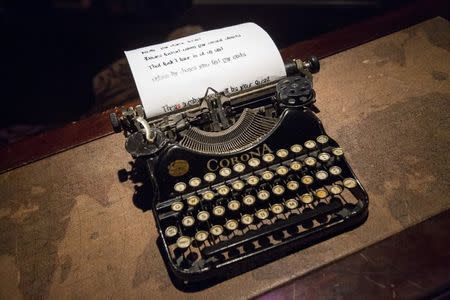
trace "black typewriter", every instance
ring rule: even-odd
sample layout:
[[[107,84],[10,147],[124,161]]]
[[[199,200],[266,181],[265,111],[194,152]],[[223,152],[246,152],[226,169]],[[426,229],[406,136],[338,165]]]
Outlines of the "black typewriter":
[[[315,112],[315,92],[312,87],[312,74],[319,71],[319,61],[313,57],[305,61],[295,60],[286,64],[287,77],[252,89],[232,94],[219,93],[210,88],[197,106],[153,118],[146,118],[141,105],[111,114],[111,122],[116,132],[125,131],[126,149],[136,159],[144,161],[150,175],[153,192],[152,207],[160,237],[161,251],[172,276],[187,284],[245,271],[361,224],[368,216],[368,196],[346,160],[343,149],[325,131]]]

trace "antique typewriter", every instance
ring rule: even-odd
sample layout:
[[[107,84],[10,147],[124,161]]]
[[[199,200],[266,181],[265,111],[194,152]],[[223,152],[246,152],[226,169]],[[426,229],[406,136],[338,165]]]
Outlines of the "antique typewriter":
[[[210,87],[197,106],[152,118],[146,118],[142,107],[130,108],[110,115],[115,132],[125,131],[126,149],[135,159],[144,161],[149,173],[153,192],[152,207],[160,237],[161,251],[172,276],[187,284],[245,271],[356,226],[366,219],[368,212],[368,196],[346,160],[344,150],[325,131],[315,112],[315,92],[312,87],[312,74],[318,72],[320,67],[318,59],[314,57],[304,61],[296,60],[286,64],[286,77],[249,90],[231,94],[219,93]]]

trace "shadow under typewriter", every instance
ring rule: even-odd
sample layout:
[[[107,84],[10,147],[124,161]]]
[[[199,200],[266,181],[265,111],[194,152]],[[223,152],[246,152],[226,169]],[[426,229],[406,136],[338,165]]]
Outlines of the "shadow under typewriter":
[[[137,123],[144,122],[146,134],[129,120],[135,120],[134,111],[121,121],[132,129],[127,134],[127,150],[143,165],[147,167],[152,188],[140,189],[152,191],[152,208],[159,233],[158,245],[175,286],[186,291],[202,289],[350,229],[364,222],[368,214],[368,199],[367,194],[345,159],[344,150],[327,134],[314,112],[315,95],[309,71],[235,96],[231,95],[205,98],[207,113],[197,109],[196,114],[187,112],[174,119],[174,126],[151,127],[140,118]]]
[[[134,205],[138,208],[145,212],[152,209],[153,205],[152,198],[153,200],[153,192],[152,187],[150,183],[150,178],[145,165],[145,161],[137,159],[137,160],[129,162],[131,169],[130,171],[123,169],[118,170],[117,175],[120,182],[124,182],[129,181],[134,184],[134,191],[132,200]]]

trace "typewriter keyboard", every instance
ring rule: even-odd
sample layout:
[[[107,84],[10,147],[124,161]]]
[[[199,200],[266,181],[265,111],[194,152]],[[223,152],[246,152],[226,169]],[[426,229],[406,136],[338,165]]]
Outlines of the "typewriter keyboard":
[[[178,182],[172,188],[172,198],[158,204],[157,211],[163,233],[173,261],[184,269],[201,269],[211,263],[218,263],[275,246],[317,227],[324,227],[331,222],[338,220],[343,209],[356,205],[357,199],[354,195],[354,190],[360,187],[344,158],[344,151],[324,134],[303,142],[289,145],[257,157],[249,155],[247,161],[236,161],[216,170]]]

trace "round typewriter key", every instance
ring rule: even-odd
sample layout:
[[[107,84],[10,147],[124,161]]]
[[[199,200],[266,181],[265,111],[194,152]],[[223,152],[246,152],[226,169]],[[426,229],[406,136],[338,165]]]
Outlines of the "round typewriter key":
[[[330,157],[331,157],[329,153],[323,152],[318,154],[318,159],[323,162],[325,162],[329,161]]]
[[[176,243],[178,248],[184,249],[189,247],[191,243],[191,238],[186,236],[182,236],[178,238]]]
[[[302,168],[302,164],[301,163],[297,161],[293,161],[290,165],[290,168],[294,171],[298,171]]]
[[[305,164],[310,167],[314,167],[315,166],[317,161],[316,160],[314,157],[306,157],[304,161]]]
[[[223,177],[227,177],[231,175],[231,169],[226,167],[224,168],[223,168],[219,170],[219,174]]]
[[[324,135],[321,135],[317,137],[316,140],[319,144],[323,145],[327,143],[328,143],[329,139],[328,136]]]
[[[238,173],[242,173],[245,169],[245,165],[242,163],[238,163],[233,166],[233,170]]]
[[[199,242],[204,242],[208,237],[208,232],[206,231],[200,230],[202,231],[198,231],[195,235],[195,240],[197,240]]]
[[[201,179],[197,177],[195,177],[189,180],[189,185],[192,187],[198,187],[200,185],[201,181]]]
[[[351,178],[347,178],[343,180],[343,184],[346,188],[351,189],[356,187],[357,185],[357,183],[355,179]]]
[[[332,152],[335,156],[342,156],[344,154],[344,150],[341,148],[334,148],[333,147]]]
[[[213,225],[210,230],[210,233],[215,236],[218,236],[222,234],[223,232],[223,227],[220,225]]]
[[[276,185],[272,188],[272,192],[276,195],[279,196],[283,194],[285,192],[285,188],[281,185]]]
[[[316,146],[316,142],[312,140],[309,140],[305,142],[304,145],[307,149],[311,150],[315,148]]]
[[[287,188],[292,191],[296,191],[299,187],[299,183],[296,181],[292,181],[294,180],[290,181],[287,184]]]
[[[260,160],[257,158],[251,158],[251,160],[250,158],[248,162],[249,166],[250,166],[254,168],[259,166],[260,164]]]
[[[210,183],[214,181],[216,179],[216,175],[213,173],[206,173],[204,176],[204,180]]]
[[[236,200],[230,200],[232,201],[228,202],[227,206],[229,210],[234,211],[238,211],[240,207],[240,202]]]
[[[273,205],[272,204],[271,211],[275,214],[279,214],[283,212],[284,210],[284,208],[282,204],[278,203]]]
[[[219,187],[218,188],[217,190],[218,192],[221,196],[226,196],[230,191],[229,187],[225,185],[223,185]]]
[[[215,206],[212,211],[213,213],[213,215],[218,216],[223,216],[225,213],[225,208],[222,206]]]
[[[268,213],[267,209],[261,209],[256,212],[256,217],[261,220],[267,219],[269,216],[269,211]]]
[[[270,171],[264,171],[262,174],[262,178],[267,181],[270,181],[274,176],[274,174]]]
[[[240,191],[244,188],[245,185],[243,181],[241,180],[237,180],[235,181],[231,184],[233,189],[233,190]]]
[[[232,219],[228,220],[225,224],[225,228],[230,231],[236,230],[238,227],[238,222],[236,220]]]
[[[270,193],[268,191],[264,190],[260,190],[257,195],[259,200],[263,200],[264,201],[268,199],[269,199],[270,195]],[[284,188],[283,189],[284,191]]]
[[[208,220],[210,216],[210,214],[206,211],[200,211],[197,215],[197,219],[200,221],[204,222]]]
[[[313,197],[310,193],[306,193],[302,195],[301,196],[300,198],[303,203],[308,204],[312,202],[313,202]]]
[[[290,149],[292,152],[296,154],[301,152],[303,148],[302,146],[298,144],[295,144],[291,146]]]
[[[177,235],[178,234],[178,230],[176,226],[170,226],[165,229],[165,236],[171,238]]]
[[[323,199],[327,197],[328,195],[328,191],[324,188],[320,188],[315,191],[316,196],[320,199]]]
[[[253,223],[253,216],[249,214],[245,214],[243,215],[242,215],[241,219],[241,223],[245,225],[249,225]]]
[[[330,191],[333,195],[337,195],[341,194],[343,190],[341,186],[339,185],[332,185],[330,189]]]
[[[185,191],[186,187],[186,184],[183,182],[179,182],[174,185],[174,189],[175,191],[180,193],[184,191]]]
[[[270,163],[274,161],[275,157],[273,154],[269,153],[267,154],[265,154],[262,159],[267,163]]]
[[[202,198],[205,200],[209,201],[213,199],[215,195],[214,194],[212,191],[207,191],[203,193]]]
[[[182,210],[184,206],[185,205],[181,202],[180,201],[176,201],[171,204],[171,207],[172,211],[178,212]]]
[[[255,202],[255,197],[251,195],[247,195],[242,199],[244,200],[242,200],[245,205],[250,206],[254,204]]]
[[[288,169],[286,166],[279,166],[278,168],[277,166],[276,172],[278,175],[283,176],[287,174],[289,170]]]
[[[306,175],[301,178],[301,182],[306,185],[308,185],[312,184],[314,180],[312,176],[308,175]]]
[[[252,186],[254,186],[258,184],[259,182],[259,178],[256,176],[253,175],[247,178],[247,183]]]
[[[324,180],[328,178],[328,173],[326,171],[320,170],[322,171],[319,171],[315,174],[316,178],[320,180]]]
[[[182,225],[186,227],[190,227],[194,225],[195,221],[194,217],[190,216],[185,216],[182,220]]]
[[[289,209],[294,209],[298,207],[298,201],[295,199],[288,199],[287,201],[286,199],[285,206]]]
[[[276,153],[276,155],[280,158],[284,158],[288,156],[288,151],[285,149],[279,149]]]
[[[198,196],[192,195],[194,196],[191,196],[187,198],[187,202],[189,206],[195,206],[199,204],[200,200]]]
[[[331,168],[330,166],[329,173],[331,173],[331,174],[336,176],[341,174],[342,170],[339,166],[332,166]]]

